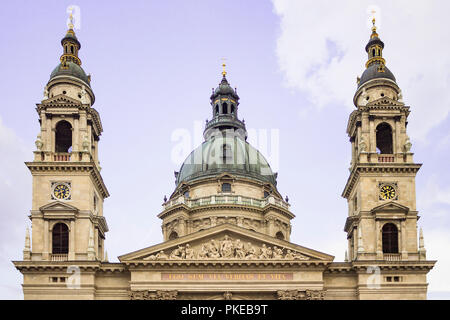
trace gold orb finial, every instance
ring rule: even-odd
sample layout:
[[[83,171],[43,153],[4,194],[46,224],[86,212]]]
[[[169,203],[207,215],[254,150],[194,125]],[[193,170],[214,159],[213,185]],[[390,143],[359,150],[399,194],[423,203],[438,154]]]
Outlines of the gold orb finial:
[[[222,75],[225,77],[227,73],[225,67],[226,67],[225,60],[227,59],[223,58],[222,59],[222,66],[223,70],[222,71]]]

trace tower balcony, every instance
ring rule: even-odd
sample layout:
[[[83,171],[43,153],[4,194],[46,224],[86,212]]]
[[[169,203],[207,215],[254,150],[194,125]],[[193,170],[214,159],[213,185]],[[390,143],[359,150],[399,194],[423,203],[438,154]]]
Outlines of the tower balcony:
[[[68,261],[68,254],[50,254],[51,258],[51,261]]]
[[[401,254],[399,253],[384,253],[383,255],[383,259],[387,261],[401,261]]]
[[[230,127],[238,129],[245,131],[245,123],[240,120],[233,114],[230,114],[226,115],[218,115],[206,123],[205,130],[205,134],[211,130],[211,129],[223,127]]]
[[[359,163],[413,163],[413,154],[411,153],[405,153],[385,154],[381,154],[374,152],[361,152],[358,157],[359,159]]]
[[[34,161],[37,162],[89,162],[94,160],[93,156],[88,152],[58,152],[38,151],[34,151]]]

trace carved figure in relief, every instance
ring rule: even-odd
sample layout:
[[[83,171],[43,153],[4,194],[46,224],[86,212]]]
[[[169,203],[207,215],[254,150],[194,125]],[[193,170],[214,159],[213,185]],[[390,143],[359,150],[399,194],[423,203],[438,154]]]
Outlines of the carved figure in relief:
[[[207,244],[202,244],[200,251],[198,254],[198,259],[204,259],[208,258],[208,251]]]
[[[292,260],[294,259],[294,255],[292,251],[289,249],[288,248],[286,255],[285,254],[285,259]]]
[[[222,257],[225,258],[232,258],[233,256],[233,244],[231,240],[228,236],[229,235],[225,235],[225,237],[221,244],[220,251]]]
[[[211,258],[215,259],[220,258],[220,255],[218,247],[214,239],[212,239],[209,246],[208,251],[208,257]]]
[[[181,259],[185,258],[185,254],[184,247],[180,246],[177,247],[179,248],[174,249],[171,254],[170,257],[170,259]]]
[[[195,257],[194,250],[191,248],[189,244],[186,244],[185,254],[185,258],[188,259],[195,259]]]
[[[283,257],[283,253],[282,249],[277,247],[278,246],[274,246],[273,253],[273,254],[272,258],[275,259],[282,259]]]
[[[260,250],[260,253],[259,258],[262,259],[269,259],[268,250],[265,244],[262,244],[262,246]]]
[[[246,255],[245,259],[256,259],[256,249],[249,241],[247,244]]]
[[[238,239],[234,242],[235,254],[236,258],[240,259],[244,259],[245,257],[244,244]]]

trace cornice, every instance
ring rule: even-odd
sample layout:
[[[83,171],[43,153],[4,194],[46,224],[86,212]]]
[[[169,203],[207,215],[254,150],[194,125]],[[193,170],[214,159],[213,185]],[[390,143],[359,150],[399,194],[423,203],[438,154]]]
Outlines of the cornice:
[[[40,172],[63,171],[65,172],[70,171],[89,172],[96,186],[104,198],[109,197],[109,193],[105,185],[101,175],[95,163],[91,161],[92,162],[62,162],[64,163],[56,162],[24,162],[32,173]]]
[[[140,268],[155,268],[155,267],[172,269],[177,268],[196,267],[203,268],[208,267],[216,269],[229,269],[230,267],[241,268],[253,267],[262,268],[287,267],[299,268],[303,267],[308,268],[317,268],[325,270],[325,269],[332,261],[314,260],[236,260],[139,260],[137,261],[124,261],[124,264],[131,269],[129,270]]]
[[[352,265],[356,272],[363,273],[367,272],[367,268],[373,268],[373,266],[378,266],[381,270],[392,271],[420,271],[427,272],[431,270],[434,266],[437,261],[396,261],[374,260],[365,260],[363,261],[353,261]]]
[[[345,198],[348,198],[356,182],[360,175],[364,174],[365,175],[385,173],[393,173],[402,174],[409,173],[416,174],[422,165],[422,164],[395,163],[368,163],[366,164],[358,164],[354,166],[352,171],[350,174],[343,192],[341,196]]]
[[[19,271],[34,272],[43,272],[47,271],[58,272],[66,272],[68,267],[76,265],[81,271],[86,272],[95,272],[100,269],[101,261],[74,261],[64,261],[60,262],[52,261],[12,261],[14,265]]]

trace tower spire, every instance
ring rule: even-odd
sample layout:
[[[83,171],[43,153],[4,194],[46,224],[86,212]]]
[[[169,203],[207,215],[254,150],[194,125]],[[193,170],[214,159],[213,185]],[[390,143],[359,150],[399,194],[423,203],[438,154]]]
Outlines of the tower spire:
[[[63,46],[63,53],[60,59],[63,66],[67,66],[67,62],[72,62],[81,67],[81,61],[78,56],[78,52],[81,47],[81,45],[76,36],[74,29],[73,18],[72,12],[71,10],[69,17],[68,29],[65,36],[61,41],[61,45]]]
[[[376,11],[374,9],[372,12],[373,17],[372,18],[372,33],[369,41],[365,48],[368,55],[368,60],[366,64],[366,68],[368,68],[374,64],[379,64],[378,72],[384,72],[385,68],[385,60],[382,56],[382,51],[384,48],[384,43],[381,41],[377,32],[376,20],[375,15]]]

